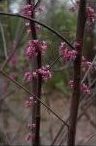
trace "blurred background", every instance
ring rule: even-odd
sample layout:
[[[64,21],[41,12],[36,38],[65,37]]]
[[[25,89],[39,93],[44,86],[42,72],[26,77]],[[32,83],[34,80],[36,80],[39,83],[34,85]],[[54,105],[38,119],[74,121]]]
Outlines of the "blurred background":
[[[31,119],[31,110],[25,108],[25,100],[28,95],[21,89],[16,87],[16,85],[0,74],[0,143],[4,144],[8,143],[10,145],[30,145],[30,142],[26,142],[25,138],[28,132],[27,124]],[[17,81],[25,87],[31,91],[31,85],[24,81],[24,72],[32,67],[31,63],[26,59],[24,51],[26,47],[26,43],[31,37],[26,25],[25,26],[26,20],[19,18],[7,16],[0,16],[0,68],[11,53],[12,54],[12,58],[6,65],[4,69],[8,75]],[[70,103],[70,99],[72,91],[68,85],[69,80],[73,79],[73,64],[74,63],[70,62],[66,64],[60,59],[52,68],[53,75],[52,79],[47,82],[43,84],[42,91],[42,98],[46,104],[54,110],[61,118],[65,120],[69,118]],[[72,0],[41,0],[41,5],[44,10],[36,14],[36,19],[48,25],[53,28],[61,34],[72,44],[73,44],[75,40],[77,20],[78,8],[78,1]],[[84,81],[88,83],[91,88],[93,94],[88,97],[82,94],[82,102],[80,102],[80,109],[78,117],[77,131],[76,140],[76,144],[83,145],[96,145],[96,91],[95,92],[96,85],[95,81],[96,79],[95,72],[90,71]],[[41,104],[41,141],[42,145],[50,145],[54,139],[59,130],[62,125],[61,121],[60,121],[46,109]],[[48,50],[46,54],[42,59],[43,64],[51,64],[59,55],[59,47],[61,40],[55,35],[50,32],[46,29],[38,26],[37,33],[39,39],[44,40],[48,42]],[[86,24],[84,41],[84,45],[83,54],[89,61],[93,61],[95,57],[96,51],[96,24],[92,25],[91,28]],[[21,8],[24,6],[25,2],[24,0],[0,0],[0,11],[7,12],[16,13],[20,13]],[[54,145],[61,145],[66,144],[67,136],[67,129],[65,125],[62,129],[54,143]],[[93,7],[96,11],[96,0],[87,0],[87,5]],[[85,74],[84,71],[82,74],[82,80]]]

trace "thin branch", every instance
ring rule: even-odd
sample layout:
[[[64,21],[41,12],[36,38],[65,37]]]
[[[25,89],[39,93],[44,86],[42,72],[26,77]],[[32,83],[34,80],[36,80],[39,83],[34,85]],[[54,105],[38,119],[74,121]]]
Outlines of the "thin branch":
[[[11,47],[13,47],[13,51],[12,52],[7,58],[4,62],[2,66],[1,65],[1,70],[3,70],[7,64],[11,59],[14,55],[18,48],[19,42],[21,38],[22,33],[23,35],[24,29],[23,32],[22,30],[20,35],[20,32],[18,38],[17,35]]]
[[[8,56],[7,52],[7,48],[5,36],[3,27],[0,21],[0,26],[2,38],[3,41],[4,51],[5,56],[6,60]]]
[[[84,114],[89,121],[89,122],[93,127],[94,128],[96,129],[96,125],[90,118],[89,114],[86,112],[84,112]]]
[[[82,145],[87,145],[92,144],[93,140],[94,140],[96,141],[96,133],[92,134],[91,134],[87,141]],[[90,142],[91,142],[91,143],[90,144]],[[95,144],[95,143],[94,142],[94,144]],[[93,138],[94,138],[94,139],[93,139]]]

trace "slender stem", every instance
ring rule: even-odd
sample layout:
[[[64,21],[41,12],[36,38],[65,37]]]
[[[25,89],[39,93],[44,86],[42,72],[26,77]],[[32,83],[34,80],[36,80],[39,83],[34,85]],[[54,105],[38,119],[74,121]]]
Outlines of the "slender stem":
[[[2,25],[0,21],[0,26],[2,37],[4,49],[5,58],[7,59],[8,56],[7,51],[7,47],[5,37],[4,30]]]
[[[7,58],[4,62],[1,67],[1,70],[5,70],[4,69],[7,64],[11,59],[12,58],[19,47],[18,48],[20,41],[20,40],[24,32],[24,28],[19,34],[20,35],[15,37],[17,38],[15,38],[11,47],[13,50],[12,52]]]
[[[80,94],[80,86],[81,82],[80,84],[81,78],[81,67],[82,51],[83,45],[84,33],[86,18],[86,0],[80,0],[79,10],[78,19],[77,29],[76,38],[77,42],[80,42],[81,43],[81,47],[79,48],[77,56],[74,62],[74,86],[72,98],[71,104],[70,115],[70,120],[69,124],[70,123],[68,134],[68,146],[75,146],[75,142],[76,130],[78,110],[79,106]]]

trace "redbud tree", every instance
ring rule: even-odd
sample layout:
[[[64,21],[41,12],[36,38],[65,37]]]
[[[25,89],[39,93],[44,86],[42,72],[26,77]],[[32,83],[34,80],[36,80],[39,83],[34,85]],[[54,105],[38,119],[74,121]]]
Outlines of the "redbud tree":
[[[82,55],[84,44],[84,37],[85,25],[87,24],[91,29],[93,25],[94,25],[96,16],[93,8],[89,6],[87,6],[87,0],[83,0],[77,1],[75,5],[71,10],[74,11],[78,11],[78,15],[77,26],[75,41],[71,44],[65,37],[55,30],[49,26],[41,22],[36,20],[36,16],[41,12],[43,11],[44,14],[44,9],[42,5],[41,4],[41,0],[36,1],[34,0],[26,0],[26,2],[24,6],[23,6],[18,14],[15,14],[0,12],[0,15],[4,15],[12,17],[19,17],[23,19],[24,19],[24,23],[26,28],[26,33],[30,34],[30,38],[26,44],[23,51],[24,51],[24,55],[26,62],[31,63],[32,67],[24,72],[24,76],[22,77],[25,83],[32,84],[32,91],[30,91],[18,82],[17,82],[15,77],[11,75],[10,77],[4,70],[5,67],[8,62],[10,62],[10,65],[15,64],[17,64],[16,60],[16,56],[12,59],[14,52],[6,58],[5,63],[1,66],[0,73],[3,75],[11,81],[16,85],[24,90],[29,95],[26,100],[25,103],[25,108],[27,108],[31,110],[32,114],[32,119],[31,123],[28,123],[27,126],[29,133],[25,136],[25,140],[30,141],[31,141],[33,146],[40,146],[41,143],[40,138],[40,128],[41,116],[40,112],[41,104],[45,107],[54,115],[67,127],[68,131],[67,136],[68,136],[67,141],[67,145],[70,146],[74,146],[75,144],[76,128],[77,120],[79,105],[81,94],[89,96],[91,95],[91,88],[87,83],[81,82],[82,72],[86,74],[86,71],[90,70],[94,71],[95,67],[94,63],[88,60],[87,59],[86,57]],[[74,74],[73,79],[69,80],[68,85],[72,90],[72,96],[69,120],[68,118],[66,122],[57,114],[47,105],[46,105],[42,99],[42,87],[43,83],[49,81],[47,80],[51,80],[55,73],[56,72],[52,71],[52,66],[58,62],[59,61],[63,62],[64,65],[70,62],[74,65],[73,66]],[[50,64],[43,65],[43,58],[46,54],[48,49],[49,49],[49,45],[47,41],[39,39],[38,34],[38,28],[39,30],[41,26],[47,29],[57,36],[61,39],[61,43],[57,46],[59,54],[59,56]],[[53,146],[55,142],[59,135],[58,132],[52,143]]]

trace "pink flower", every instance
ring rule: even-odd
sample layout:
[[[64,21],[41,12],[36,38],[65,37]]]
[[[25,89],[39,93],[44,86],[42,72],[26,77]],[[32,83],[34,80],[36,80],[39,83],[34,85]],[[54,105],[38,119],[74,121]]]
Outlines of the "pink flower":
[[[32,74],[33,78],[37,78],[38,76],[38,75],[37,71],[33,71]]]
[[[76,57],[77,53],[77,51],[73,50],[69,50],[69,49],[65,42],[61,42],[61,44],[59,48],[60,57],[61,55],[64,61],[74,61]]]
[[[40,47],[41,49],[42,54],[44,55],[48,47],[47,43],[45,41],[41,41]]]
[[[27,45],[25,51],[25,53],[28,59],[30,59],[35,56],[37,56],[37,55],[39,51],[43,54],[45,54],[46,51],[48,47],[47,43],[44,41],[34,40],[30,40]]]
[[[26,72],[24,75],[24,80],[26,80],[28,82],[32,81],[32,79],[33,77],[31,72]]]
[[[85,94],[90,95],[91,93],[90,88],[84,83],[82,84],[81,85],[81,92],[83,92]]]
[[[70,88],[73,88],[74,87],[74,83],[73,80],[70,80],[68,84],[69,84]]]
[[[39,73],[41,75],[43,80],[46,81],[52,77],[52,75],[49,69],[49,65],[44,66],[46,67],[42,66],[41,68],[37,69],[35,70],[37,71],[30,72],[26,72],[24,76],[24,79],[28,82],[32,81],[33,78],[37,78]]]
[[[43,80],[46,81],[52,77],[52,75],[49,69],[49,65],[44,66],[46,67],[42,66],[39,70],[38,68],[38,73],[41,74]]]
[[[28,4],[24,6],[21,10],[21,14],[27,17],[31,17],[33,9],[33,5]]]
[[[38,75],[37,71],[32,71],[34,72],[30,71],[32,72],[29,71],[27,72],[25,72],[24,76],[24,80],[28,81],[26,82],[30,82],[34,79],[32,78],[37,78],[38,76]]]
[[[92,65],[92,62],[86,60],[86,59],[83,55],[82,60],[82,62],[81,67],[82,65],[82,70],[85,71]],[[94,67],[95,66],[92,66],[92,70]]]
[[[20,12],[22,16],[23,15],[27,17],[31,17],[33,11],[36,13],[34,14],[38,16],[38,14],[39,14],[45,10],[45,6],[43,5],[37,6],[39,7],[34,7],[34,4],[27,4],[24,6],[23,7]],[[35,9],[34,10],[34,8],[35,8]]]
[[[34,97],[30,97],[28,98],[30,99],[26,100],[25,105],[26,108],[32,107]]]
[[[90,95],[91,93],[90,88],[88,87],[89,86],[84,83],[83,82],[80,86],[81,91],[83,94]],[[74,87],[74,83],[71,79],[69,82],[69,86],[73,89]]]
[[[27,45],[25,51],[25,55],[26,53],[27,58],[31,59],[32,57],[37,56],[37,52],[38,40],[33,40],[35,41],[31,40],[30,40]]]
[[[27,126],[29,130],[31,130],[35,128],[36,128],[36,124],[32,123],[34,124],[29,124],[29,122]]]

